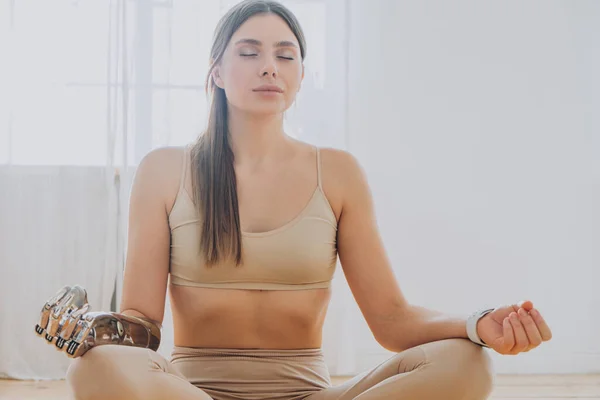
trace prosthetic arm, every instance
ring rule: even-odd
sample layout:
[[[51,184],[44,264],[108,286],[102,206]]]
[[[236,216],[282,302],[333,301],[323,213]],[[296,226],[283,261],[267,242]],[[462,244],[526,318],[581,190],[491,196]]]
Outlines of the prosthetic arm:
[[[72,287],[65,286],[46,302],[41,312],[39,321],[35,328],[36,333],[40,336],[44,336],[48,343],[54,343],[58,350],[65,350],[70,358],[80,357],[91,348],[99,345],[112,344],[148,348],[156,351],[159,346],[161,337],[160,324],[148,319],[111,312],[90,312],[86,291],[81,287],[76,285]]]

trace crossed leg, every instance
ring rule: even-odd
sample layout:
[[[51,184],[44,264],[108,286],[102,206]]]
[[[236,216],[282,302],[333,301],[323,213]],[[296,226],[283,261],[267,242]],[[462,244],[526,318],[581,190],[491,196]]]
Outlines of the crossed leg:
[[[468,340],[455,338],[428,343],[398,353],[376,367],[340,385],[322,390],[306,398],[306,400],[374,400],[378,399],[427,400],[482,400],[488,398],[493,385],[493,376],[491,360],[486,350]]]
[[[161,355],[149,349],[114,345],[105,345],[90,349],[83,357],[74,359],[67,372],[67,381],[73,400],[124,400],[141,399],[150,400],[167,399],[190,400],[213,400],[210,396],[190,383]]]

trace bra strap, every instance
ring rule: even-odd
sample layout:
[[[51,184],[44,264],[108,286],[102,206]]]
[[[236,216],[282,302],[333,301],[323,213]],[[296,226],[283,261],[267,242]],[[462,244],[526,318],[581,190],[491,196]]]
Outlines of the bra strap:
[[[317,170],[318,186],[322,191],[323,187],[322,189],[321,169],[320,150],[318,146],[315,146],[316,150],[317,158]]]
[[[183,150],[183,158],[181,174],[179,189],[179,193],[180,192],[184,189],[186,174],[188,161],[189,153],[189,147],[190,146],[186,145]]]

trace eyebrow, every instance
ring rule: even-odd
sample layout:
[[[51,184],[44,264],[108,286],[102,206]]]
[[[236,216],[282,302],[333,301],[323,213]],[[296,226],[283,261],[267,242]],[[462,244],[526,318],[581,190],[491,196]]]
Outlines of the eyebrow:
[[[242,40],[238,40],[235,44],[239,44],[243,43],[250,44],[258,46],[262,46],[262,42],[258,40],[254,39],[240,39]],[[298,48],[298,47],[294,42],[288,41],[279,41],[274,44],[276,48],[277,47],[293,47]]]

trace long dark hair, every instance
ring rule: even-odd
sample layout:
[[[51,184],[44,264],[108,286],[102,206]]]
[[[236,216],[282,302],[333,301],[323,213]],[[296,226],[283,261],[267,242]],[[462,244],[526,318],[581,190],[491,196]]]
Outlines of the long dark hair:
[[[214,33],[210,57],[210,65],[205,85],[210,104],[207,128],[192,145],[190,153],[191,165],[191,175],[194,201],[201,219],[200,244],[200,253],[204,255],[207,266],[212,266],[225,259],[234,259],[237,267],[242,264],[242,239],[239,214],[236,179],[234,167],[234,155],[230,145],[229,136],[227,98],[224,90],[216,85],[212,77],[212,71],[221,60],[224,52],[232,36],[243,23],[251,17],[258,14],[275,14],[282,18],[290,28],[299,42],[302,60],[304,60],[306,45],[303,32],[296,18],[290,10],[277,1],[245,0],[231,8],[220,20]]]

